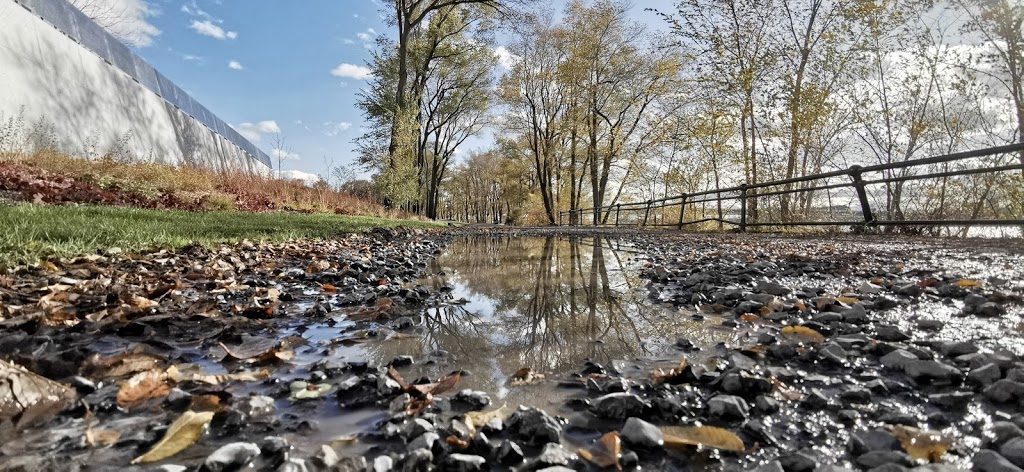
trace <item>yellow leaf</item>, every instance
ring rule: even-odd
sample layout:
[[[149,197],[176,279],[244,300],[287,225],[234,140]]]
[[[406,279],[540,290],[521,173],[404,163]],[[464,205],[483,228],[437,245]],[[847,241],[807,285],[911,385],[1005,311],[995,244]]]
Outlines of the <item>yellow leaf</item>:
[[[169,394],[170,388],[166,381],[168,376],[163,370],[156,369],[136,374],[120,385],[116,398],[118,405],[127,408],[131,408],[140,405],[148,400],[163,397]]]
[[[168,458],[187,448],[197,441],[207,424],[212,420],[214,413],[210,412],[197,413],[190,410],[184,413],[169,426],[162,439],[157,443],[146,453],[131,461],[132,464],[155,462]]]
[[[825,337],[823,335],[812,329],[804,326],[786,326],[780,331],[784,336],[789,339],[796,342],[817,344],[825,341]]]
[[[963,279],[955,282],[954,281],[954,285],[963,288],[970,288],[979,287],[982,285],[979,281],[968,279]]]
[[[919,460],[926,460],[934,463],[939,461],[945,454],[952,443],[952,439],[944,436],[939,432],[900,425],[887,425],[887,427],[900,442],[905,451],[913,458]]]
[[[836,301],[849,305],[857,304],[860,300],[856,298],[852,297],[845,296],[841,296],[836,298]]]
[[[690,446],[696,446],[738,452],[744,452],[746,449],[741,439],[733,433],[725,429],[709,426],[685,427],[664,426],[660,428],[663,434],[665,446],[669,447]]]
[[[494,410],[483,412],[470,412],[465,414],[465,420],[470,429],[475,433],[477,429],[482,427],[495,418],[504,418],[505,415],[506,405],[503,406]]]
[[[252,382],[262,380],[270,377],[270,372],[266,369],[262,369],[258,371],[245,371],[229,374],[204,374],[201,369],[191,366],[181,368],[173,365],[166,370],[167,377],[176,382],[192,381],[214,385],[218,385],[233,381]]]

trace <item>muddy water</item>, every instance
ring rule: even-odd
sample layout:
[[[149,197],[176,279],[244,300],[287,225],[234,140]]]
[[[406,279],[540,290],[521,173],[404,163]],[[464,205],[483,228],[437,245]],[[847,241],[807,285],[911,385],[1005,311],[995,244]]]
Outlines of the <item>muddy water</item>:
[[[423,375],[435,379],[459,368],[467,372],[457,388],[485,391],[496,405],[531,405],[559,415],[567,397],[580,391],[562,385],[589,360],[614,367],[628,377],[648,377],[652,366],[676,364],[682,353],[673,345],[678,338],[687,338],[698,347],[709,348],[740,336],[737,331],[721,329],[719,318],[702,316],[652,302],[639,275],[642,262],[632,250],[608,239],[478,236],[454,240],[432,264],[420,284],[429,285],[448,293],[443,300],[408,314],[414,325],[387,339],[339,349],[333,355],[339,360],[360,360],[380,365],[400,356],[412,356],[415,364],[398,370],[409,380]],[[357,433],[371,427],[374,419],[384,419],[387,415],[370,412],[339,412],[335,407],[319,412],[320,434],[326,437]],[[511,387],[510,376],[523,367],[545,374],[547,381],[539,385]],[[337,324],[310,327],[302,335],[314,342],[334,338],[347,322],[339,319]]]

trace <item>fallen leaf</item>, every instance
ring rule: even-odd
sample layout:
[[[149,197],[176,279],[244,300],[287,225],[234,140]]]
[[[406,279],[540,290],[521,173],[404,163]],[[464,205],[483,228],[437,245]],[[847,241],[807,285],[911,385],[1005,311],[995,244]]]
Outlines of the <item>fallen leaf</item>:
[[[413,385],[411,388],[423,394],[438,395],[452,389],[459,381],[461,377],[461,371],[457,371],[441,378],[438,382],[429,384],[417,385]]]
[[[246,335],[242,335],[242,340],[240,344],[236,345],[227,345],[221,342],[220,345],[227,354],[236,359],[241,360],[247,360],[264,356],[273,352],[276,348],[278,343],[275,339]]]
[[[128,305],[134,308],[142,310],[153,308],[159,305],[159,303],[148,298],[136,295],[130,295],[125,301]]]
[[[901,425],[887,425],[886,427],[900,442],[903,448],[913,459],[924,460],[935,463],[939,462],[953,443],[952,439],[945,436],[940,432]]]
[[[25,425],[36,419],[46,417],[61,411],[74,397],[74,391],[62,384],[49,380],[30,371],[21,366],[0,360],[0,419],[15,419],[18,427]]]
[[[118,431],[106,429],[94,429],[91,421],[87,427],[85,438],[86,445],[93,448],[102,447],[108,447],[114,445],[119,439],[122,434]]]
[[[506,405],[490,411],[480,412],[469,412],[464,415],[466,424],[469,426],[473,434],[480,428],[484,426],[495,418],[504,418],[506,411]]]
[[[825,341],[825,337],[815,330],[805,326],[786,326],[780,332],[788,339],[795,342],[817,344]]]
[[[524,367],[520,369],[511,376],[511,386],[515,387],[535,385],[542,383],[545,379],[544,374],[538,373],[532,369]]]
[[[233,381],[252,382],[269,378],[271,373],[266,369],[262,369],[258,371],[245,371],[228,374],[204,374],[201,369],[195,366],[180,366],[173,365],[166,370],[167,377],[177,383],[188,381],[204,383],[212,385],[219,385]]]
[[[954,282],[953,284],[958,287],[965,288],[971,288],[978,287],[982,286],[982,283],[978,281],[969,279],[964,279]]]
[[[159,356],[146,353],[126,353],[103,359],[96,356],[89,360],[88,368],[98,376],[106,378],[117,378],[159,368],[167,361]]]
[[[861,301],[857,298],[845,296],[841,296],[836,298],[836,301],[840,302],[847,305],[853,305]]]
[[[116,398],[118,405],[127,408],[131,408],[139,405],[151,399],[160,398],[168,395],[170,391],[170,385],[166,382],[167,374],[164,370],[155,369],[149,371],[141,372],[136,374],[120,385]]]
[[[744,452],[746,449],[741,439],[733,433],[725,429],[711,426],[679,427],[673,426],[660,426],[666,447],[694,446],[738,452]]]
[[[601,437],[597,443],[589,448],[579,448],[579,456],[601,468],[605,468],[614,467],[618,470],[622,470],[619,460],[621,453],[621,441],[618,432],[609,432]]]
[[[190,410],[200,412],[210,411],[211,412],[216,412],[222,409],[221,403],[221,399],[219,396],[211,394],[206,394],[204,395],[197,395],[192,397]]]
[[[689,367],[688,358],[683,358],[680,362],[679,366],[670,370],[667,372],[659,368],[652,373],[652,379],[655,384],[667,383],[675,385],[684,383],[688,383],[696,379],[691,379],[692,375],[692,371]],[[687,371],[690,374],[687,376]]]
[[[214,416],[214,412],[196,412],[189,410],[184,413],[169,426],[162,439],[158,442],[146,453],[132,460],[132,464],[155,462],[171,457],[195,443]]]
[[[329,293],[333,293],[337,292],[337,288],[333,285],[329,284],[325,284],[321,286],[321,287],[323,291]]]
[[[304,381],[296,381],[291,383],[290,388],[292,392],[291,398],[295,400],[314,399],[319,398],[325,395],[331,390],[332,386],[326,383],[320,384],[308,383]]]
[[[457,449],[465,449],[469,447],[469,442],[465,440],[459,438],[453,435],[452,435],[447,438],[446,442],[454,448]]]

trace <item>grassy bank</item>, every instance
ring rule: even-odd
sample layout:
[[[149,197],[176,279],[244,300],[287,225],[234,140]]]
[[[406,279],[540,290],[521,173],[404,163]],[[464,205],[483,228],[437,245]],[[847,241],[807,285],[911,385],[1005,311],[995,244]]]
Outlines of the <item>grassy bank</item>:
[[[35,262],[42,258],[75,256],[115,247],[129,251],[150,248],[175,248],[193,243],[208,244],[245,240],[280,241],[303,238],[326,238],[342,233],[366,231],[374,227],[437,227],[436,223],[407,220],[397,220],[374,217],[325,214],[220,212],[192,212],[92,206],[60,206],[21,204],[17,205],[0,205],[0,266]]]

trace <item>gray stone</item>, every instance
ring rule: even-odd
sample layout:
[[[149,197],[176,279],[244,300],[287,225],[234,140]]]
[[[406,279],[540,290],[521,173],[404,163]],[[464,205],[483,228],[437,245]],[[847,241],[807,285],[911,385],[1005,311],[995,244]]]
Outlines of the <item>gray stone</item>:
[[[894,342],[899,342],[909,340],[910,336],[900,330],[897,326],[891,325],[875,325],[875,337],[881,341]]]
[[[708,408],[710,416],[722,419],[734,419],[741,420],[747,418],[750,408],[746,401],[741,397],[730,395],[719,395],[708,400]]]
[[[963,375],[960,370],[952,366],[936,361],[917,360],[906,364],[904,370],[906,374],[918,382],[957,383],[963,379]]]
[[[592,403],[592,409],[595,414],[603,418],[616,419],[625,419],[632,416],[641,416],[648,404],[638,396],[633,394],[619,392],[610,394],[594,399]]]
[[[996,452],[988,449],[982,449],[972,459],[972,471],[983,472],[1022,472],[1022,469],[1016,466],[1008,460],[1000,455]]]
[[[379,456],[373,460],[372,465],[372,472],[389,472],[394,469],[394,460],[389,456],[383,455],[385,456]]]
[[[780,462],[783,468],[787,472],[812,472],[817,465],[817,460],[813,453],[808,451],[799,451],[781,457]]]
[[[486,463],[486,459],[480,456],[456,453],[448,455],[445,459],[445,466],[444,470],[455,472],[470,472],[483,470]]]
[[[542,451],[536,458],[537,463],[543,466],[565,466],[576,460],[576,455],[567,450],[558,443],[547,443],[544,447]]]
[[[846,323],[861,324],[869,322],[869,317],[863,304],[858,303],[853,305],[850,309],[842,313],[842,318]]]
[[[920,360],[916,356],[904,350],[895,350],[880,358],[881,365],[887,368],[899,370],[903,370],[908,363]]]
[[[440,436],[434,432],[427,432],[413,440],[409,445],[408,450],[413,451],[413,450],[422,449],[433,451],[434,447],[440,440]]]
[[[990,445],[999,446],[1012,439],[1024,437],[1024,431],[1017,425],[1012,422],[1006,421],[993,422],[990,432],[991,439],[989,442]]]
[[[786,472],[779,460],[774,460],[761,465],[749,470],[752,472]]]
[[[919,319],[917,323],[918,328],[923,330],[930,331],[939,331],[943,329],[945,325],[945,323],[939,320],[923,319]]]
[[[892,434],[885,430],[879,429],[858,431],[852,433],[848,444],[848,448],[852,455],[859,456],[869,452],[880,451],[892,451],[901,449],[900,443]]]
[[[539,445],[559,441],[562,427],[556,420],[541,410],[522,406],[508,419],[507,426],[509,431],[526,440],[528,444]]]
[[[756,290],[776,296],[784,296],[793,293],[791,289],[785,286],[775,282],[765,281],[758,283]]]
[[[992,384],[1001,378],[1001,370],[995,363],[989,363],[982,367],[971,370],[967,376],[967,380],[972,383],[984,387]]]
[[[248,464],[261,453],[260,447],[253,443],[245,442],[236,442],[222,446],[209,455],[203,463],[202,470],[208,472],[219,472],[240,469]]]
[[[402,468],[403,471],[409,471],[428,470],[433,462],[434,456],[431,450],[424,449],[419,449],[409,452],[404,458]]]
[[[983,391],[984,396],[997,403],[1006,403],[1015,400],[1024,398],[1024,383],[1014,381],[1007,379],[1003,379],[995,382]]]
[[[956,357],[968,354],[978,353],[979,349],[976,344],[968,342],[943,342],[936,346],[937,350],[947,357]]]
[[[1003,308],[998,304],[994,302],[987,302],[977,307],[974,314],[979,317],[989,318],[998,317],[1002,316],[1005,312]]]
[[[629,445],[648,449],[652,449],[660,447],[664,444],[662,431],[657,427],[647,422],[631,416],[626,422],[620,433],[621,439]]]
[[[452,402],[458,402],[469,406],[474,410],[480,410],[487,407],[491,402],[490,397],[484,392],[465,389],[466,390],[462,390],[452,397]]]
[[[306,464],[304,460],[296,458],[292,458],[284,461],[276,470],[276,472],[309,472],[309,469]]]
[[[914,465],[913,459],[903,451],[873,451],[857,456],[856,463],[866,468],[871,469],[888,464],[894,464],[905,467],[910,467]]]
[[[999,448],[999,453],[1008,460],[1018,467],[1024,467],[1024,438],[1015,438],[1009,440]]]
[[[817,353],[819,358],[833,363],[839,365],[844,365],[847,361],[847,352],[835,342],[829,342],[818,349]]]
[[[954,392],[928,395],[928,401],[940,406],[950,408],[960,408],[971,402],[975,396],[973,392],[961,391]]]
[[[506,440],[501,444],[496,457],[501,464],[512,465],[520,464],[524,461],[525,456],[520,446],[512,441]]]
[[[408,440],[418,437],[428,432],[434,431],[434,425],[428,421],[421,418],[415,418],[415,419],[408,421],[402,426],[401,431],[402,436]]]

